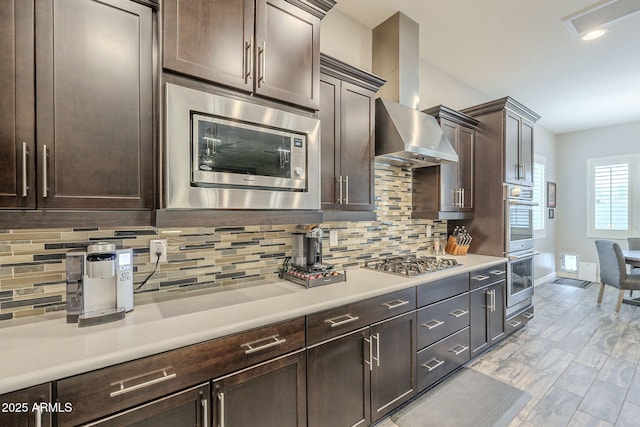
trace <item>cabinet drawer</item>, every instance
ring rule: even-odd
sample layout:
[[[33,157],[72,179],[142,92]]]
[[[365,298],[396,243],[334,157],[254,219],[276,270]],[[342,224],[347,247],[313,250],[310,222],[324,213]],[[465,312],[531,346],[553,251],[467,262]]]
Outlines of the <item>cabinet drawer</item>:
[[[416,293],[414,287],[402,290],[316,313],[307,316],[307,345],[312,345],[388,318],[407,312],[416,308]]]
[[[530,306],[512,316],[506,320],[506,333],[507,335],[522,327],[530,320],[534,317],[534,307]]]
[[[462,274],[447,278],[424,284],[417,287],[417,303],[418,307],[422,307],[451,297],[460,294],[469,290],[469,277],[467,273]]]
[[[213,340],[86,373],[58,381],[57,386],[58,401],[72,404],[74,410],[69,413],[58,413],[58,420],[60,427],[87,422],[177,391],[211,379],[304,347],[304,317]]]
[[[419,349],[426,347],[469,325],[469,293],[464,294],[436,303],[418,310],[417,341]]]
[[[418,381],[419,391],[421,391],[438,381],[457,368],[465,363],[470,359],[469,344],[469,329],[468,327],[448,337],[417,353],[418,373]]]
[[[506,264],[502,264],[482,269],[474,271],[470,273],[470,285],[471,289],[476,289],[496,282],[500,280],[504,280],[506,277],[506,272],[507,268]]]

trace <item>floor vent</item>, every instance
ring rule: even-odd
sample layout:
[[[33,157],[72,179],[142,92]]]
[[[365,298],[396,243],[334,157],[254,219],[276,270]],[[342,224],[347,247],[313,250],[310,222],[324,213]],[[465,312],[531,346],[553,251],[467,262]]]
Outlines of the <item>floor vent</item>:
[[[603,26],[624,17],[640,11],[640,0],[606,0],[597,3],[562,19],[563,22],[571,34],[575,36],[580,36],[590,31]]]

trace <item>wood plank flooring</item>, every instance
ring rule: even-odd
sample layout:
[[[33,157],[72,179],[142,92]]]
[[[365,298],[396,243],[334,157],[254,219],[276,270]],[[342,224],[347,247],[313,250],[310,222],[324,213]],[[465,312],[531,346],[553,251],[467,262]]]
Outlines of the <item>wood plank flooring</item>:
[[[556,426],[640,426],[640,307],[623,304],[619,316],[614,313],[618,289],[606,287],[602,306],[596,303],[600,284],[594,283],[586,289],[549,283],[536,286],[534,295],[535,316],[524,329],[517,332],[486,353],[469,363],[469,367],[513,385],[530,393],[533,397],[512,422],[509,427]],[[380,426],[395,426],[387,418]]]

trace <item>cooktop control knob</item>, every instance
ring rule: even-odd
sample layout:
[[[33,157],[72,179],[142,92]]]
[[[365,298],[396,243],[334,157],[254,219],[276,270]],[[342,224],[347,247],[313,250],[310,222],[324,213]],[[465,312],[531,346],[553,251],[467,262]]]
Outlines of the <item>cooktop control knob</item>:
[[[296,167],[294,170],[295,177],[296,176],[302,176],[302,175],[304,171],[302,167]]]

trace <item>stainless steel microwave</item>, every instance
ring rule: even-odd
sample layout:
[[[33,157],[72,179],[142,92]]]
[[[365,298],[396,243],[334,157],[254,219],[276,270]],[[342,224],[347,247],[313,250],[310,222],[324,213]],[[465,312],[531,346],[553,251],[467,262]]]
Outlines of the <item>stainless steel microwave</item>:
[[[247,101],[166,83],[165,88],[165,146],[164,155],[165,209],[292,209],[309,210],[320,209],[320,121],[309,115],[282,110]]]

